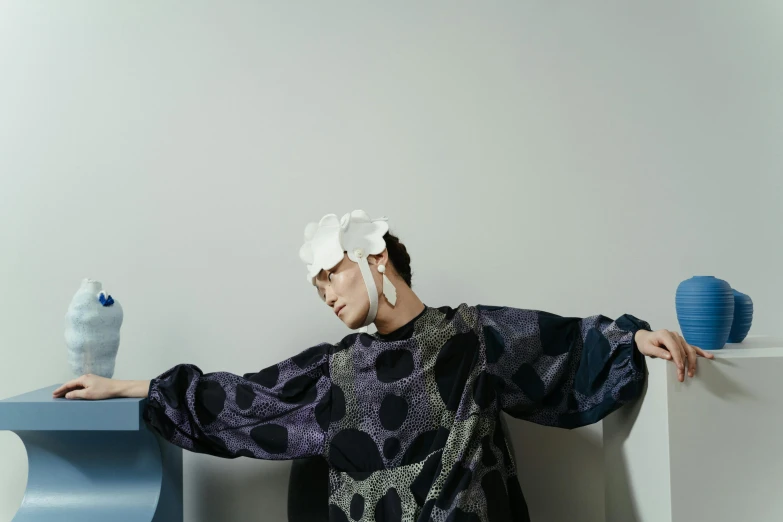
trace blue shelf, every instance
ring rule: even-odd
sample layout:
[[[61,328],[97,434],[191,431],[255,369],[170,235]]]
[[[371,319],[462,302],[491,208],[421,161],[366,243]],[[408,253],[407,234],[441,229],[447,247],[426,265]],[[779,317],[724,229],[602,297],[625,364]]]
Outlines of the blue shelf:
[[[117,398],[97,401],[59,398],[52,398],[52,392],[60,386],[53,385],[0,401],[0,430],[64,431],[68,430],[93,431],[138,431],[146,427],[141,415],[147,399],[137,398]]]
[[[59,383],[0,401],[0,430],[9,430],[17,434],[25,445],[29,467],[27,487],[24,498],[13,522],[106,522],[183,522],[182,492],[182,449],[162,439],[148,427],[141,416],[147,400],[139,398],[121,398],[96,401],[51,397]]]

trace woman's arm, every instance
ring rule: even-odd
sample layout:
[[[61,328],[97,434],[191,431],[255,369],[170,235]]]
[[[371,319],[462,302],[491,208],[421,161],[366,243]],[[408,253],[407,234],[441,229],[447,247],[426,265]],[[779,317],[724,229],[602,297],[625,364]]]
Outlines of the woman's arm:
[[[194,364],[182,364],[175,366],[149,382],[149,395],[142,415],[145,422],[167,441],[188,450],[226,458],[246,457],[279,460],[298,458],[323,454],[328,424],[331,419],[331,382],[328,366],[332,345],[322,343],[258,372],[241,375],[223,371],[204,373]],[[142,394],[139,383],[125,388]]]
[[[104,399],[129,397],[147,398],[151,380],[120,380],[107,378],[91,374],[85,374],[63,384],[53,391],[53,398],[79,399],[90,400],[104,400]]]
[[[614,321],[600,314],[584,318],[564,317],[538,310],[528,310],[509,307],[479,307],[480,321],[486,347],[484,358],[481,362],[486,374],[481,385],[491,387],[498,395],[501,408],[512,416],[540,424],[571,429],[597,422],[625,403],[635,400],[641,393],[646,375],[646,362],[636,343],[638,331],[651,331],[650,324],[631,315],[624,315]]]
[[[112,393],[112,397],[128,397],[147,398],[151,380],[113,380],[112,385],[113,386]]]
[[[332,344],[321,343],[277,364],[257,372],[240,375],[222,371],[205,373],[193,364],[180,364],[150,380],[116,380],[93,375],[85,375],[64,384],[52,393],[54,398],[98,400],[119,397],[147,398],[142,417],[147,424],[167,441],[188,450],[226,458],[247,457],[265,459],[291,459],[323,454],[325,434],[331,420],[331,383],[328,365]]]

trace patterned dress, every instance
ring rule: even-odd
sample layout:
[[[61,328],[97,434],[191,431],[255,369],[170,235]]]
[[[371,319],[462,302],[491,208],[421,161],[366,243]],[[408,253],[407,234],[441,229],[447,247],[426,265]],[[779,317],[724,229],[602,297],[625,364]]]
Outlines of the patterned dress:
[[[601,315],[584,318],[561,317],[547,312],[507,307],[462,304],[457,307],[428,307],[403,327],[389,334],[353,333],[335,344],[321,343],[266,369],[241,376],[226,372],[205,373],[190,363],[177,365],[151,381],[143,418],[162,438],[185,449],[224,458],[291,459],[322,455],[329,464],[329,520],[336,522],[516,522],[530,520],[500,417],[501,411],[535,423],[571,429],[593,423],[640,395],[646,374],[645,360],[633,341],[637,329],[651,330],[649,324],[628,314],[613,321]]]

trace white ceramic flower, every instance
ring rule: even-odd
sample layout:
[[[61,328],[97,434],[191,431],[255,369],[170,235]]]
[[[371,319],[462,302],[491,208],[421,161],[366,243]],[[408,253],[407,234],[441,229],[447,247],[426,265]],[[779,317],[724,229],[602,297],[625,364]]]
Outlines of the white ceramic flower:
[[[314,285],[314,279],[320,271],[332,268],[340,262],[346,252],[352,261],[358,262],[357,251],[360,248],[364,256],[382,253],[386,246],[383,236],[389,229],[386,217],[371,219],[364,210],[355,210],[339,219],[335,214],[329,214],[323,217],[319,223],[310,223],[305,227],[304,242],[299,253],[301,260],[307,264],[307,279]]]

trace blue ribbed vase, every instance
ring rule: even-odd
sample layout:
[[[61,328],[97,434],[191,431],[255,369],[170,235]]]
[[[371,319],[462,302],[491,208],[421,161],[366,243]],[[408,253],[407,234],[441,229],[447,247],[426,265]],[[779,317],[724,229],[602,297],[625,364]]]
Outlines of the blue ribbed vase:
[[[683,336],[689,344],[708,350],[716,350],[724,347],[728,339],[734,316],[734,297],[731,286],[727,282],[712,276],[695,276],[680,283],[677,289],[675,302],[677,315]]]
[[[742,342],[749,332],[752,323],[753,313],[753,302],[749,296],[736,290],[733,290],[734,302],[735,303],[732,327],[729,335],[728,342],[733,343],[738,343]]]

